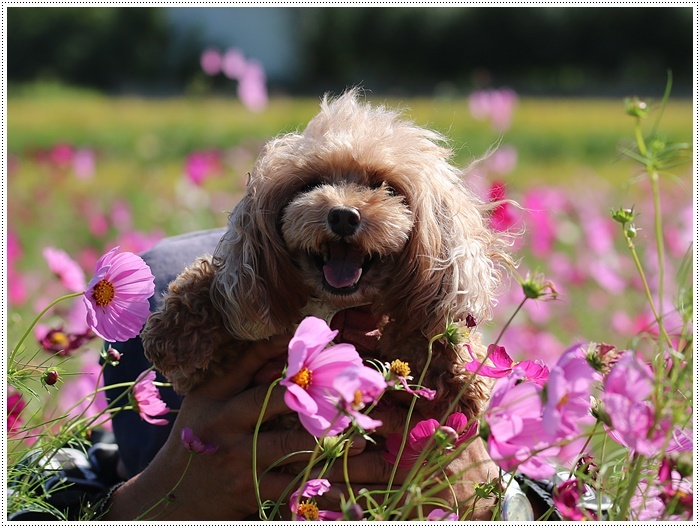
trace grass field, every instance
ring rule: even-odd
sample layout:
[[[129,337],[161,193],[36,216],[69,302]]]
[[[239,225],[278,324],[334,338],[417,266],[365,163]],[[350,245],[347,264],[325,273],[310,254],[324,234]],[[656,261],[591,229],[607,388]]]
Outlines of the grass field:
[[[253,114],[234,99],[215,98],[163,99],[112,98],[90,93],[58,91],[11,96],[7,104],[7,150],[11,161],[8,182],[8,225],[23,249],[18,265],[23,271],[40,277],[47,274],[40,250],[45,246],[56,246],[89,261],[89,256],[119,242],[124,249],[139,250],[161,236],[224,225],[227,213],[243,192],[245,177],[264,141],[277,134],[302,128],[318,109],[317,99],[273,98],[265,111]],[[443,132],[454,146],[456,163],[464,167],[500,142],[517,151],[517,165],[504,175],[482,171],[486,182],[504,181],[510,197],[521,203],[528,193],[540,189],[560,189],[578,209],[590,208],[597,218],[613,207],[643,203],[644,186],[628,185],[640,168],[619,154],[619,148],[633,144],[633,119],[626,115],[622,100],[519,99],[512,117],[512,126],[503,133],[496,132],[488,122],[475,120],[470,114],[466,98],[388,100],[368,94],[371,101],[405,109],[405,115],[420,124]],[[689,141],[692,136],[692,102],[672,99],[665,110],[660,128],[670,142]],[[82,179],[51,161],[48,152],[58,144],[91,151],[94,156],[94,174]],[[210,150],[219,153],[222,162],[218,172],[198,187],[185,181],[185,160],[190,153]],[[563,219],[558,227],[565,252],[576,253],[576,241],[585,236],[574,225],[583,218],[580,211]],[[579,309],[581,322],[554,325],[561,340],[567,326],[577,333],[594,330],[609,339],[610,332],[599,330],[599,319]],[[690,204],[689,168],[680,171],[685,187],[668,183],[673,203]],[[533,258],[526,239],[517,256],[525,257],[523,269],[548,269],[549,256]],[[128,227],[115,222],[115,205],[128,211]],[[29,287],[28,298],[36,298],[39,292]],[[654,115],[644,124],[648,130],[653,124]],[[614,298],[605,304],[618,304]],[[94,226],[102,222],[102,231]],[[580,294],[592,294],[584,288]]]

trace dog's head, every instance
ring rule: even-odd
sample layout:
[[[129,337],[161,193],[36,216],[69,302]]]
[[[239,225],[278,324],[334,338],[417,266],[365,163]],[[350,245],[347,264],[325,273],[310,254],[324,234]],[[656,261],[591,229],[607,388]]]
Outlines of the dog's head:
[[[484,223],[485,205],[463,185],[461,172],[449,162],[452,153],[441,135],[402,119],[398,112],[361,102],[355,89],[336,99],[323,98],[320,112],[302,132],[283,135],[268,142],[255,165],[244,197],[229,216],[228,230],[214,254],[215,275],[211,295],[233,336],[256,341],[297,323],[302,308],[312,297],[339,309],[371,302],[377,314],[384,314],[430,337],[442,331],[448,319],[461,320],[470,314],[478,321],[489,317],[499,279],[499,263],[507,261],[503,243]]]

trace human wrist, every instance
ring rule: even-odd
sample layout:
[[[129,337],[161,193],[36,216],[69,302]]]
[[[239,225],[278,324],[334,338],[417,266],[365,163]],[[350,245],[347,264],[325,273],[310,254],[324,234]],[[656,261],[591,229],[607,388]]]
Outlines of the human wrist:
[[[105,512],[101,519],[105,521],[150,520],[199,520],[194,501],[190,500],[191,495],[186,488],[187,481],[181,478],[187,466],[187,456],[183,457],[181,450],[170,450],[167,443],[147,468],[114,490],[106,500],[103,510]]]

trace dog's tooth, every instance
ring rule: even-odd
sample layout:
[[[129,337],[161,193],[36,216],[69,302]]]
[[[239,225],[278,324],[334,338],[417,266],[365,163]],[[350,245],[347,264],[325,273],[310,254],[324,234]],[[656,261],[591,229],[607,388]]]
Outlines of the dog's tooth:
[[[363,271],[361,267],[359,270],[359,273],[357,279],[354,284],[357,284],[360,280],[362,276]]]

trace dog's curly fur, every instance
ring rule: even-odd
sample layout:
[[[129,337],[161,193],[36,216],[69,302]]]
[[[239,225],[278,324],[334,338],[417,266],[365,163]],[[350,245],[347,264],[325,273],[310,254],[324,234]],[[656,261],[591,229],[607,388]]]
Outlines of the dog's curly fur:
[[[463,173],[449,162],[452,154],[444,137],[403,119],[399,112],[361,102],[357,88],[335,99],[324,97],[320,110],[302,133],[288,133],[266,144],[252,171],[245,195],[229,216],[228,229],[212,256],[200,258],[170,285],[162,309],[151,316],[141,335],[148,358],[172,381],[177,392],[186,393],[201,383],[209,374],[230,370],[250,343],[292,330],[305,314],[327,317],[340,309],[369,304],[382,326],[377,353],[379,360],[403,359],[418,373],[426,362],[428,339],[443,332],[448,321],[472,318],[479,322],[490,318],[503,266],[510,261],[504,239],[488,228],[485,216],[489,207],[463,185]],[[485,380],[466,376],[462,365],[469,357],[463,348],[437,342],[424,385],[436,389],[435,410],[444,409],[467,383],[459,408],[473,417],[489,395]],[[484,354],[476,332],[471,332],[472,348],[479,355]]]

